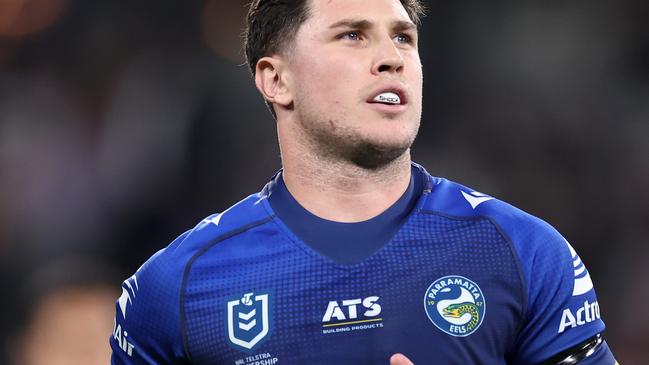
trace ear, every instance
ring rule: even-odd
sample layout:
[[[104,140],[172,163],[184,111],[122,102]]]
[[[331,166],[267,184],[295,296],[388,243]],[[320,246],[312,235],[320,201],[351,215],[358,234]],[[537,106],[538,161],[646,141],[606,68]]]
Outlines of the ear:
[[[292,104],[293,100],[291,89],[289,74],[284,61],[276,56],[271,57],[264,57],[259,60],[256,65],[255,80],[256,86],[262,95],[268,102],[279,105],[283,107],[288,107]]]

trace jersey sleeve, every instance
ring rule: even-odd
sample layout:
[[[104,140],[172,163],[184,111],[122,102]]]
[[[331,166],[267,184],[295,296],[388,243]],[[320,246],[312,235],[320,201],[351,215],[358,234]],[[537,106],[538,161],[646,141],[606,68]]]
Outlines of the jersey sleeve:
[[[112,350],[111,365],[160,364],[179,364],[186,363],[179,316],[180,290],[182,278],[182,266],[174,253],[177,246],[181,244],[188,232],[175,239],[173,243],[150,258],[134,275],[123,282],[121,295],[117,300],[113,331],[109,341]]]
[[[605,328],[591,278],[584,264],[574,249],[553,227],[537,218],[526,216],[504,228],[510,232],[510,238],[520,261],[520,268],[526,288],[526,308],[525,319],[521,327],[512,356],[514,364],[540,364],[574,347],[603,332]],[[605,341],[592,355],[580,362],[584,364],[613,365],[615,361]]]

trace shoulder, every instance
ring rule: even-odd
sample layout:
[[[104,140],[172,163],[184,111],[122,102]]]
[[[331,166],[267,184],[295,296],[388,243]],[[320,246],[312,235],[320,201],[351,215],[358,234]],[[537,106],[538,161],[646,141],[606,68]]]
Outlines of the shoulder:
[[[200,253],[222,240],[228,238],[273,218],[262,205],[261,202],[265,197],[260,193],[249,196],[221,213],[211,215],[199,222],[196,226],[177,237],[173,242],[153,255],[137,270],[135,274],[122,283],[122,294],[116,303],[115,329],[110,343],[113,348],[113,357],[127,359],[135,357],[154,358],[161,362],[172,362],[184,355],[180,303],[183,282],[187,268]]]
[[[517,264],[524,292],[523,318],[514,350],[515,363],[539,363],[581,343],[603,331],[605,327],[599,313],[599,307],[591,278],[584,264],[569,243],[558,231],[545,221],[494,197],[446,179],[429,176],[429,192],[421,210],[455,219],[489,220],[509,245]]]
[[[529,251],[533,249],[547,249],[549,245],[568,253],[568,248],[562,236],[549,224],[543,220],[516,207],[504,201],[461,184],[442,178],[429,176],[431,189],[429,195],[422,206],[422,210],[458,219],[485,219],[491,221],[497,228],[504,238],[514,245],[517,251]]]
[[[553,227],[545,221],[501,200],[468,187],[442,178],[430,177],[431,185],[431,191],[421,209],[456,219],[486,219],[494,225],[504,240],[509,244],[517,264],[529,301],[532,301],[534,296],[541,295],[550,291],[569,291],[572,287],[565,282],[572,280],[573,272],[573,259],[576,255],[564,237]],[[535,281],[544,285],[534,285]],[[541,279],[548,280],[544,283]]]
[[[200,221],[196,226],[182,234],[166,247],[159,251],[143,264],[136,274],[138,276],[157,276],[162,275],[161,279],[168,275],[176,280],[181,279],[184,269],[195,255],[224,239],[232,237],[250,228],[273,219],[261,202],[266,198],[261,192],[251,195],[228,208],[222,212],[211,215]]]

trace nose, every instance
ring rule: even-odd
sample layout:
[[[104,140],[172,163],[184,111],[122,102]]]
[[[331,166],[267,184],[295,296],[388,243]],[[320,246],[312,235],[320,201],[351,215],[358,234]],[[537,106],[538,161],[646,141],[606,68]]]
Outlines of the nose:
[[[377,76],[383,73],[401,73],[404,66],[404,60],[399,50],[392,39],[389,38],[377,44],[376,57],[372,67],[372,73]]]

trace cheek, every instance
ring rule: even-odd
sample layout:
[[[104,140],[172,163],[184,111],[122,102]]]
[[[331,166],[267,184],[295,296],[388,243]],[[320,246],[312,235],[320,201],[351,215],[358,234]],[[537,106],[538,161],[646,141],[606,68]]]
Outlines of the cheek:
[[[422,97],[423,89],[423,77],[422,66],[416,66],[411,67],[409,71],[407,72],[406,76],[408,84],[412,93],[413,98],[416,101],[421,101]]]
[[[418,54],[413,54],[408,60],[408,64],[412,66],[409,69],[409,76],[411,84],[414,86],[416,85],[421,86],[423,82],[423,67],[419,58]]]
[[[423,73],[423,66],[421,63],[421,58],[419,58],[419,52],[415,51],[412,51],[404,54],[404,61],[406,65],[407,69],[411,75],[418,75],[421,80]]]
[[[337,104],[346,102],[355,95],[354,88],[355,83],[354,76],[360,74],[359,66],[348,59],[339,59],[333,55],[329,55],[320,57],[310,55],[301,57],[300,62],[295,65],[296,75],[296,91],[298,99],[311,98],[317,98],[317,101]]]

